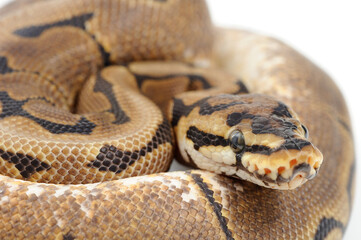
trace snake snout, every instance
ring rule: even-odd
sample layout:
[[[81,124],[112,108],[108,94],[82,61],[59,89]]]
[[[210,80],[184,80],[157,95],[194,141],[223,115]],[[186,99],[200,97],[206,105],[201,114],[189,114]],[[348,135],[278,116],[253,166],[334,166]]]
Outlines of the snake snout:
[[[293,189],[314,178],[318,172],[318,171],[323,160],[323,157],[320,151],[315,147],[311,145],[302,151],[302,153],[299,159],[294,159],[290,160],[290,165],[292,173],[288,181],[288,185],[289,189]]]

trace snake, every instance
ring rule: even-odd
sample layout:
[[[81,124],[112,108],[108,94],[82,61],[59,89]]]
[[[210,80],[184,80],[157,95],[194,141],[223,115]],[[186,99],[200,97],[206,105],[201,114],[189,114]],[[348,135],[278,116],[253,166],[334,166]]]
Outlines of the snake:
[[[213,25],[205,0],[17,0],[0,9],[0,239],[288,239],[341,239],[349,221],[354,193],[355,161],[352,130],[346,104],[338,87],[323,70],[282,41],[245,30],[222,28]],[[191,166],[190,170],[167,172],[174,158]]]

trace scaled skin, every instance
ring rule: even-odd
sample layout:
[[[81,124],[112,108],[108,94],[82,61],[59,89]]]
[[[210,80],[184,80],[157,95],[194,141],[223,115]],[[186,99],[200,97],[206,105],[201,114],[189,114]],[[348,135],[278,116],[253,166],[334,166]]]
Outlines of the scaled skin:
[[[0,239],[120,239],[188,239],[341,239],[347,225],[352,207],[355,161],[352,133],[346,105],[337,87],[324,72],[290,47],[274,39],[243,31],[216,29],[211,25],[204,1],[170,0],[165,1],[87,0],[18,0],[0,19],[0,73],[2,96],[1,111],[9,109],[10,102],[16,105],[15,111],[5,111],[0,130],[2,149],[0,170],[9,174],[0,176]],[[172,140],[162,134],[167,131],[161,111],[152,103],[139,106],[141,114],[131,112],[133,101],[138,102],[133,93],[122,86],[113,88],[115,80],[107,70],[99,76],[93,76],[86,88],[96,98],[84,99],[82,109],[100,109],[101,115],[85,116],[88,122],[73,114],[74,98],[85,81],[102,66],[112,61],[124,65],[124,60],[159,59],[200,62],[205,67],[205,59],[234,76],[229,82],[223,78],[219,85],[230,88],[219,92],[237,94],[245,92],[237,80],[242,80],[252,93],[260,93],[275,97],[293,108],[310,131],[310,139],[323,153],[325,160],[316,178],[293,191],[278,191],[203,170],[154,174],[150,176],[113,180],[125,175],[131,176],[167,169],[167,163],[159,164],[161,159],[171,159]],[[156,86],[171,87],[167,92],[173,94],[179,83],[182,90],[197,90],[206,85],[197,72],[180,73],[174,81],[154,75],[149,79],[144,78],[143,65],[133,79],[139,87],[157,95]],[[59,181],[65,183],[87,183],[95,181],[107,181],[102,183],[55,185],[19,180],[24,179],[36,181]],[[74,133],[64,133],[72,144],[77,139],[85,142],[85,146],[66,144],[59,134],[65,131]],[[119,69],[131,75],[136,69],[124,66]],[[130,134],[136,138],[126,138],[121,143],[117,142],[122,135]],[[130,169],[117,173],[125,165],[119,164],[120,158]],[[16,9],[16,4],[29,2],[26,8]],[[132,121],[118,117],[123,110]],[[124,129],[114,132],[117,123],[123,123]],[[208,58],[214,40],[214,58]],[[214,76],[213,71],[207,69],[201,74]],[[78,136],[79,129],[93,134]],[[93,144],[94,139],[103,139],[107,142]],[[205,96],[200,94],[190,100],[197,101]],[[158,164],[148,164],[152,155]],[[47,111],[53,107],[52,102],[60,111]],[[132,23],[127,22],[130,14],[135,17]],[[146,118],[157,115],[151,122]],[[54,142],[49,142],[49,136],[53,137]],[[150,114],[145,117],[144,108]],[[131,164],[130,158],[138,164]],[[137,14],[135,9],[143,9]],[[192,103],[184,101],[185,106]]]

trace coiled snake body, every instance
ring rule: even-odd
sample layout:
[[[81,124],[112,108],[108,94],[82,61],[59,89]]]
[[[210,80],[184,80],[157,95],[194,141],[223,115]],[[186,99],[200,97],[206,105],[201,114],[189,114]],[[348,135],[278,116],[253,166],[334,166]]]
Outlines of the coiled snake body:
[[[151,0],[137,1],[115,0],[24,0],[14,2],[1,10],[0,21],[0,154],[0,239],[161,239],[337,239],[342,237],[351,211],[354,173],[354,154],[351,128],[346,106],[338,89],[325,73],[290,47],[274,39],[243,31],[216,28],[212,26],[204,1],[185,0]],[[204,170],[164,173],[134,177],[168,170],[175,144],[178,158]],[[306,182],[319,172],[313,181]]]

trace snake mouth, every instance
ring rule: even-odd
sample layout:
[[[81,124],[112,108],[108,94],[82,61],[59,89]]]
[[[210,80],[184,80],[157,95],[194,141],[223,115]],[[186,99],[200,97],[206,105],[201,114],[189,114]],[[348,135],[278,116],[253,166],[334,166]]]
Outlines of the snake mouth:
[[[315,147],[310,145],[305,147],[300,151],[292,150],[294,151],[286,151],[282,153],[281,152],[271,156],[253,155],[252,154],[244,155],[241,161],[237,165],[238,170],[236,175],[240,178],[250,180],[255,183],[268,188],[288,190],[289,189],[294,189],[300,186],[309,180],[313,179],[317,174],[323,159],[321,152]]]
[[[291,190],[296,188],[302,185],[308,181],[312,179],[317,175],[318,169],[313,170],[310,164],[303,163],[296,166],[293,170],[293,174],[288,178],[284,178],[281,174],[277,174],[277,176],[274,180],[270,175],[270,173],[264,174],[260,174],[257,172],[252,172],[247,169],[243,167],[242,168],[238,168],[234,177],[247,180],[267,188],[283,190]]]

